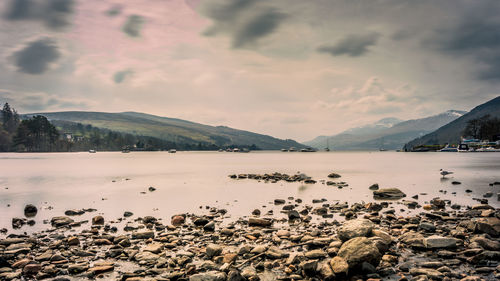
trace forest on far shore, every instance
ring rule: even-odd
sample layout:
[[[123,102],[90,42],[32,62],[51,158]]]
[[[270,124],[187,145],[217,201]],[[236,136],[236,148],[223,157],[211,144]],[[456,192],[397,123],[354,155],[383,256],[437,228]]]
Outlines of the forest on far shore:
[[[92,126],[74,122],[56,120],[52,121],[48,120],[45,116],[39,115],[23,118],[18,114],[19,113],[6,102],[0,112],[0,152],[63,152],[97,150],[104,151],[136,150],[139,151],[153,151],[174,149],[183,150],[217,150],[221,148],[213,144],[205,143],[191,144],[193,143],[177,143],[148,136],[141,136],[117,132]],[[252,149],[257,149],[257,147],[249,147]]]

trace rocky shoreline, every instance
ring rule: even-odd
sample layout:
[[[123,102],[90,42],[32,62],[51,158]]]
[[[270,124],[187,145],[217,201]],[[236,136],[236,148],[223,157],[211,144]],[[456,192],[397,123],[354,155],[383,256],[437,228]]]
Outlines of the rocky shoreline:
[[[436,198],[422,207],[416,201],[402,200],[352,204],[315,200],[311,203],[290,197],[273,201],[288,218],[278,219],[271,211],[262,216],[260,210],[254,210],[251,215],[229,223],[225,221],[226,209],[210,208],[207,215],[177,214],[165,221],[151,216],[134,218],[132,213],[126,211],[118,221],[109,221],[101,216],[94,216],[91,221],[76,221],[78,213],[96,210],[68,210],[65,215],[50,219],[51,227],[45,231],[28,235],[9,235],[0,241],[0,280],[85,280],[97,278],[108,280],[189,280],[193,281],[210,280],[399,280],[498,280],[500,276],[500,210],[492,207],[486,203],[468,207],[451,205],[451,202]],[[395,208],[421,210],[419,214],[403,216],[396,215]],[[36,207],[27,205],[25,216],[36,216]],[[122,230],[115,227],[121,221],[129,221]],[[333,214],[345,218],[344,223],[333,219]],[[314,217],[322,218],[322,222],[312,223]],[[384,189],[373,190],[380,195]]]

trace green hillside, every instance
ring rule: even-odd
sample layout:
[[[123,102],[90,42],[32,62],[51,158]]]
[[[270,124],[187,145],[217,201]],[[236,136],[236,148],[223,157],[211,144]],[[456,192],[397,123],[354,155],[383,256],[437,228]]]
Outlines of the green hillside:
[[[50,120],[67,121],[91,125],[98,128],[108,129],[113,131],[137,135],[154,137],[171,142],[196,144],[200,143],[209,144],[213,144],[220,147],[231,146],[249,146],[254,145],[261,149],[268,150],[274,150],[291,147],[303,148],[304,146],[292,140],[285,140],[279,139],[269,136],[231,128],[223,126],[209,126],[179,119],[163,117],[141,113],[132,112],[114,113],[75,111],[69,111],[65,112],[55,112],[26,114],[26,116],[39,115],[45,116]]]

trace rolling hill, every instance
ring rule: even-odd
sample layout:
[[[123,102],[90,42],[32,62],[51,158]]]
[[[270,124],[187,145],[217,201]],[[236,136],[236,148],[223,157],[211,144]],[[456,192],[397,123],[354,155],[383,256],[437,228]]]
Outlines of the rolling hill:
[[[385,118],[374,123],[360,127],[347,130],[339,134],[331,136],[320,136],[311,141],[303,143],[307,145],[320,149],[326,148],[327,138],[330,148],[337,150],[378,150],[381,148],[393,150],[402,148],[407,142],[431,132],[465,114],[465,111],[450,110],[440,114],[424,118],[404,121],[394,118]]]
[[[499,96],[491,100],[474,108],[470,112],[451,122],[421,137],[415,139],[409,142],[405,146],[405,148],[410,149],[416,146],[423,145],[441,144],[450,143],[459,143],[463,132],[469,120],[476,119],[488,115],[495,117],[500,118],[500,96]]]
[[[224,126],[210,126],[179,119],[163,117],[141,113],[133,112],[112,113],[79,111],[68,111],[64,112],[57,112],[35,113],[25,114],[25,116],[42,115],[46,117],[50,120],[65,121],[91,125],[98,128],[102,128],[124,133],[128,133],[136,135],[156,137],[157,138],[174,142],[195,144],[199,143],[210,144],[214,144],[221,147],[226,146],[245,146],[256,145],[258,148],[266,150],[274,150],[291,147],[303,148],[304,146],[292,140],[284,140],[265,135],[234,129]]]

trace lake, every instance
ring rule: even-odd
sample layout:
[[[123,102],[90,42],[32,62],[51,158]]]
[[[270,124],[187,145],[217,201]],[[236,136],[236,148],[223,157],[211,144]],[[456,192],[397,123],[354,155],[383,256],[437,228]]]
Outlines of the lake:
[[[492,191],[494,195],[489,200],[489,204],[496,208],[500,207],[497,197],[500,185],[490,186],[491,182],[500,181],[500,153],[408,153],[388,152],[318,152],[314,153],[266,152],[237,153],[217,152],[179,152],[174,154],[165,152],[139,152],[123,153],[115,152],[79,153],[0,153],[0,213],[0,228],[8,228],[10,233],[30,232],[48,228],[42,221],[55,216],[64,215],[65,210],[71,209],[94,208],[99,211],[82,215],[75,220],[87,219],[102,213],[107,220],[118,219],[126,211],[134,212],[134,217],[149,215],[164,219],[164,223],[169,223],[171,215],[186,212],[206,213],[205,205],[228,209],[228,220],[249,215],[256,208],[266,211],[273,208],[278,215],[280,208],[272,205],[273,199],[301,198],[304,202],[312,205],[312,199],[326,198],[327,203],[373,201],[372,192],[367,187],[376,182],[382,187],[397,187],[408,195],[406,199],[411,200],[413,195],[420,194],[418,201],[423,204],[435,197],[451,200],[452,204],[473,205],[478,203],[472,198],[481,198],[484,193]],[[278,182],[272,183],[247,179],[243,180],[230,179],[227,175],[243,173],[270,173],[275,172],[294,174],[298,172],[306,174],[316,180],[327,180],[328,173],[335,172],[343,176],[335,181],[345,181],[350,185],[341,189],[320,183],[310,184]],[[24,226],[21,230],[12,231],[11,224],[12,217],[23,217],[24,206],[29,203],[36,205],[39,210],[34,227]],[[446,179],[442,179],[439,173],[440,168],[455,172]],[[156,187],[156,192],[147,191],[150,186]],[[452,185],[451,181],[460,181],[461,185]],[[471,189],[473,193],[466,193],[465,189]]]

